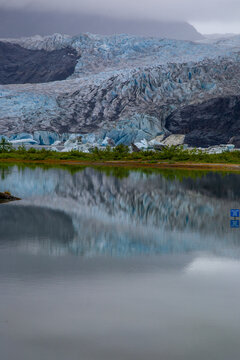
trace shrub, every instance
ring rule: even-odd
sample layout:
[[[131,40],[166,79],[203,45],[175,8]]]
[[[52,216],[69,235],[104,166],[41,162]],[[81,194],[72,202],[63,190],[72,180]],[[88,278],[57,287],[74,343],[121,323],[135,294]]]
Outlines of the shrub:
[[[4,138],[2,138],[0,144],[0,153],[3,153],[13,151],[13,147],[11,143],[10,143]]]

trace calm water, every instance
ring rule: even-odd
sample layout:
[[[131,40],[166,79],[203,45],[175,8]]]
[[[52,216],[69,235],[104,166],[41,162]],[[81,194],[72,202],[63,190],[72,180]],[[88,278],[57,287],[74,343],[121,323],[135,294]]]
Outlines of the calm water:
[[[141,172],[121,169],[55,168],[0,166],[0,191],[8,190],[23,201],[0,205],[0,360],[7,360],[133,360],[179,360],[240,360],[240,229],[231,229],[230,224],[230,208],[240,208],[240,175],[166,170]]]

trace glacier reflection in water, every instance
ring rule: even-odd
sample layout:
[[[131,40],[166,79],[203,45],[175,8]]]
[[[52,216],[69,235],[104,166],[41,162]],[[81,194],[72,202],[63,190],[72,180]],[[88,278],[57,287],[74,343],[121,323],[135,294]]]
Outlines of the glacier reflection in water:
[[[0,360],[64,360],[68,357],[72,360],[121,360],[162,359],[167,360],[238,359],[240,351],[239,341],[240,325],[240,260],[240,229],[230,229],[230,208],[240,208],[240,175],[213,173],[164,170],[159,171],[114,169],[31,167],[5,166],[0,167],[0,191],[8,191],[24,200],[0,205]]]
[[[87,256],[106,255],[124,256],[134,254],[149,254],[174,253],[203,250],[210,250],[222,255],[226,253],[236,257],[239,253],[239,231],[230,229],[230,209],[239,206],[240,192],[239,182],[240,174],[230,174],[185,172],[168,170],[156,171],[131,171],[123,169],[102,169],[102,171],[90,168],[74,169],[67,169],[15,167],[2,167],[1,191],[7,190],[24,200],[0,208],[0,221],[2,244],[15,240],[18,244],[54,254],[70,252]]]

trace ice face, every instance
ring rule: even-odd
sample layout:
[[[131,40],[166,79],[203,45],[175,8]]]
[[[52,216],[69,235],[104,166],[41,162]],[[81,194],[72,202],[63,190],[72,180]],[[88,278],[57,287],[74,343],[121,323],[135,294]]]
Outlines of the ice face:
[[[0,134],[9,136],[25,132],[29,134],[39,131],[48,134],[34,139],[42,143],[51,144],[61,139],[62,134],[91,134],[98,137],[99,141],[106,136],[111,137],[115,143],[128,143],[152,138],[165,131],[165,120],[173,111],[181,106],[200,102],[215,97],[240,93],[239,80],[240,73],[238,52],[240,41],[236,39],[231,40],[234,45],[216,42],[209,44],[153,38],[144,38],[125,35],[109,36],[102,36],[87,34],[71,37],[57,34],[48,37],[35,37],[11,41],[31,49],[39,49],[52,50],[70,46],[78,51],[80,58],[72,76],[67,80],[45,84],[6,85],[0,87]]]

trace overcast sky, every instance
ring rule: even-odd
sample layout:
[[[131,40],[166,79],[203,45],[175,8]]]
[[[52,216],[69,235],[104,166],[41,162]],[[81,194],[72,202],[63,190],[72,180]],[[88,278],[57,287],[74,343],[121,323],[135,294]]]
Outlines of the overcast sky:
[[[240,33],[240,0],[0,0],[0,6],[9,9],[24,9],[28,10],[49,11],[55,10],[65,12],[76,12],[108,15],[112,16],[126,18],[145,18],[159,20],[182,20],[187,21],[194,25],[201,33],[224,33],[229,32]]]

